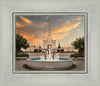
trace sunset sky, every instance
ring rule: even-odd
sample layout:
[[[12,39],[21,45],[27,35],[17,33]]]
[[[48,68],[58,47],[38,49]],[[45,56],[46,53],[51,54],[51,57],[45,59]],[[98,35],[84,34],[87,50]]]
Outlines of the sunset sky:
[[[48,29],[48,19],[49,17],[51,24],[50,22],[51,29],[52,39],[55,40],[56,40],[56,48],[58,45],[58,43],[60,43],[62,47],[66,47],[71,46],[71,44],[76,38],[83,37],[84,35],[84,16],[82,15],[83,16],[77,15],[23,15],[25,16],[20,15],[16,15],[16,34],[18,34],[18,33],[25,38],[26,38],[30,46],[33,46],[34,45],[38,47],[39,45],[43,46],[43,40],[46,40],[47,39]]]

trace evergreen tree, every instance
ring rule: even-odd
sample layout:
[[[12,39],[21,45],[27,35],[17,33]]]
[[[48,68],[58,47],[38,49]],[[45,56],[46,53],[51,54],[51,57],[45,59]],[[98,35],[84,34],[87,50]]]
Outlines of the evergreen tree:
[[[41,46],[39,44],[39,49],[41,49]]]
[[[60,43],[58,44],[58,48],[61,48]]]

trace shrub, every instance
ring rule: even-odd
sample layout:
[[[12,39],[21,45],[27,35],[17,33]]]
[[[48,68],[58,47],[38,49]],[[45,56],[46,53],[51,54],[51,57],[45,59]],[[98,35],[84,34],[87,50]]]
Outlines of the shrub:
[[[72,54],[71,57],[84,57],[84,54],[80,53],[74,53],[76,54]]]
[[[57,49],[57,52],[60,52],[60,49]]]
[[[34,49],[34,52],[38,52],[38,49]]]
[[[61,52],[64,52],[64,49],[61,49]]]
[[[39,49],[39,53],[40,52],[43,50]]]
[[[27,54],[23,52],[20,52],[16,54],[16,57],[29,57],[28,54]]]

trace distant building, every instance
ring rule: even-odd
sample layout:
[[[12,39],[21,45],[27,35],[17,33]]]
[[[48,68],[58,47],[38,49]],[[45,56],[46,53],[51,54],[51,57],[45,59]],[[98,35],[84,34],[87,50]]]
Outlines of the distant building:
[[[21,51],[26,52],[35,51],[33,50],[37,48],[35,46],[31,46],[25,49],[23,48],[21,48]]]

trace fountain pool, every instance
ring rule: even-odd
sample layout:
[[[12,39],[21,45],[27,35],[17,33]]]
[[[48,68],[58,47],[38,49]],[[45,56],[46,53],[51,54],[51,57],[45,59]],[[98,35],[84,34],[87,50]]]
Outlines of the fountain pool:
[[[33,57],[32,56],[34,57],[32,58],[27,59],[27,64],[26,62],[27,66],[28,66],[32,68],[32,69],[36,69],[49,70],[56,70],[54,69],[58,70],[61,69],[65,69],[71,66],[72,66],[73,62],[73,60],[71,59],[64,58],[60,58],[59,53],[55,53],[54,56],[52,52],[51,53],[51,48],[50,45],[48,50],[45,54],[43,53],[42,52],[38,58],[33,58],[35,57],[31,54],[29,54],[29,57]]]
[[[71,66],[72,66],[73,62],[73,60],[71,59],[59,58],[59,60],[49,60],[51,61],[47,60],[42,60],[39,58],[30,58],[32,59],[27,59],[27,65],[33,69],[37,69],[48,70],[54,70],[65,69]]]
[[[55,60],[56,61],[65,61],[70,59],[63,58],[59,58],[59,60]],[[31,58],[30,60],[43,61],[39,58]],[[44,59],[47,61],[49,60]],[[54,61],[54,60],[50,60],[53,61]]]

